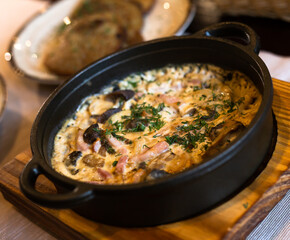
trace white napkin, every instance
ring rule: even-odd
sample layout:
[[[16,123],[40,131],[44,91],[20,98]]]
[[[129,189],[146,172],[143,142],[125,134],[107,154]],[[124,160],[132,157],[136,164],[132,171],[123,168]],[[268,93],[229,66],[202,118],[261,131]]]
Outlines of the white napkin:
[[[249,235],[246,240],[289,240],[290,238],[290,189],[285,196],[283,198],[270,212],[267,216]]]
[[[260,57],[265,63],[269,70],[272,77],[275,78],[289,82],[290,82],[290,56],[283,56],[277,55],[273,53],[266,51],[262,50],[259,55]]]

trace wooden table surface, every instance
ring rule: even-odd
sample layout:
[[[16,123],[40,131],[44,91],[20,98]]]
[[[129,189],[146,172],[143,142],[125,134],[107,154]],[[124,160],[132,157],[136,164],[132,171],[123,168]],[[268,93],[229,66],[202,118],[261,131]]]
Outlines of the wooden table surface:
[[[40,10],[45,8],[49,4],[45,1],[2,0],[0,3],[0,27],[1,31],[0,38],[0,73],[4,78],[6,84],[8,97],[6,107],[0,125],[0,167],[18,154],[29,148],[29,137],[32,124],[39,109],[45,100],[53,90],[55,86],[40,85],[28,79],[24,79],[16,74],[11,68],[8,62],[5,61],[3,57],[8,47],[10,41],[12,37],[21,25],[32,16]],[[11,239],[40,239],[45,240],[56,239],[42,229],[18,212],[15,207],[5,200],[0,193],[0,239],[10,240]]]

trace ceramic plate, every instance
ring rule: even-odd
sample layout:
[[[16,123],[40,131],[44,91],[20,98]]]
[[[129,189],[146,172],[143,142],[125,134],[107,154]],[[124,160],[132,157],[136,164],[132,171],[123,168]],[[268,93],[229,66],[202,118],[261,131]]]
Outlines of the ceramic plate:
[[[38,15],[24,25],[13,38],[9,50],[6,60],[10,62],[16,71],[25,77],[39,82],[45,84],[57,84],[62,83],[65,79],[48,71],[42,62],[42,46],[46,43],[46,39],[52,34],[60,23],[65,20],[65,17],[68,16],[79,0],[61,0],[52,5],[44,12]],[[193,19],[195,12],[195,7],[190,0],[156,0],[152,8],[144,17],[144,24],[141,32],[145,41],[174,35],[182,35]]]

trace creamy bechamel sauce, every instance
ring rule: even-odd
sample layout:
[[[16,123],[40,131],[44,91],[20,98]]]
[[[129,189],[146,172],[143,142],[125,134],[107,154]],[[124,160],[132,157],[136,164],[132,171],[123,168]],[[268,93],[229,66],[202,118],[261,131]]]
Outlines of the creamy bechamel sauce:
[[[130,75],[117,83],[118,90],[113,91],[113,86],[106,87],[101,93],[87,97],[80,105],[73,116],[66,121],[55,137],[52,165],[55,170],[66,176],[78,180],[98,184],[121,184],[142,182],[177,173],[202,162],[204,158],[215,154],[221,151],[241,133],[251,122],[258,110],[261,102],[261,95],[251,80],[239,71],[232,71],[208,64],[185,64],[181,65],[169,65],[164,67]]]

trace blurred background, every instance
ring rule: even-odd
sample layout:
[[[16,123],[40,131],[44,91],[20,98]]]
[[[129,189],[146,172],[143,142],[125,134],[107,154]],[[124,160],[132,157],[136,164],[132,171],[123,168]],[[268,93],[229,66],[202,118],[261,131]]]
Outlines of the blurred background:
[[[290,0],[196,0],[195,3],[197,7],[196,15],[187,31],[194,32],[213,23],[224,21],[236,21],[244,23],[253,28],[261,38],[262,49],[284,56],[290,56]]]
[[[187,30],[187,32],[194,32],[213,23],[224,21],[237,21],[248,25],[253,28],[260,37],[261,45],[261,51],[259,55],[266,64],[272,76],[285,81],[290,82],[290,0],[195,0],[194,3],[196,6],[196,13],[194,18]]]

